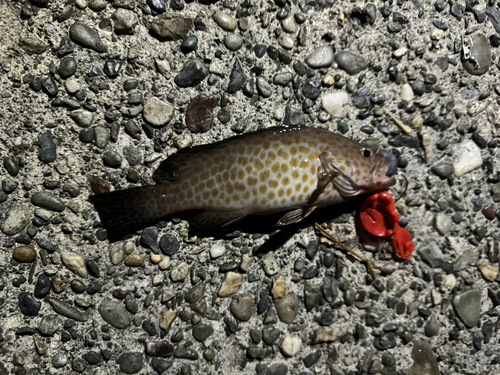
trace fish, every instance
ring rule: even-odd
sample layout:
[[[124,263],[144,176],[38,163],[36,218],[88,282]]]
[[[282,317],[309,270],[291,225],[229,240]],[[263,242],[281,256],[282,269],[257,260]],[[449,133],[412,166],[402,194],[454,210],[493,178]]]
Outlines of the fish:
[[[190,210],[203,210],[190,221],[190,229],[197,228],[201,231],[218,226],[227,226],[251,215],[266,215],[284,211],[283,215],[275,225],[280,226],[300,222],[317,208],[340,203],[362,194],[381,191],[395,184],[395,158],[388,150],[377,152],[340,134],[317,128],[297,125],[293,126],[279,126],[247,133],[210,144],[181,149],[164,160],[153,174],[156,185],[145,186],[98,194],[90,197],[108,234],[109,239],[116,239],[153,224],[173,214]]]

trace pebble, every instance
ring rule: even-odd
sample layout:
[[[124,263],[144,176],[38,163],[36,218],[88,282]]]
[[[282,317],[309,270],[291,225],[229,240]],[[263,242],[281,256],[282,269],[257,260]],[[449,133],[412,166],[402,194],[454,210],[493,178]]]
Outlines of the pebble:
[[[498,265],[494,265],[490,263],[487,259],[480,259],[477,264],[477,266],[481,272],[483,276],[487,281],[492,282],[495,280],[498,275],[499,271],[499,269]]]
[[[71,26],[69,30],[69,34],[72,41],[83,46],[94,50],[99,53],[105,53],[109,50],[107,46],[101,39],[98,32],[83,23],[79,22],[74,22]]]
[[[163,330],[168,331],[169,329],[176,317],[176,313],[172,311],[167,310],[163,310],[161,314],[160,326]]]
[[[297,315],[299,306],[299,301],[295,293],[288,293],[276,303],[276,311],[279,318],[283,323],[289,324],[293,322]]]
[[[210,249],[210,255],[212,259],[214,259],[223,256],[226,252],[226,247],[221,244],[215,243]]]
[[[491,52],[490,45],[488,39],[484,34],[480,33],[476,33],[471,36],[466,36],[465,38],[470,38],[472,44],[470,48],[470,59],[466,59],[462,53],[462,63],[464,68],[469,74],[478,76],[484,74],[488,71],[492,64]]]
[[[20,171],[20,167],[19,163],[16,158],[7,156],[3,158],[3,166],[12,177],[16,177]]]
[[[112,14],[111,19],[113,20],[114,30],[117,35],[130,35],[134,34],[135,28],[138,22],[136,14],[132,11],[123,8],[119,8]]]
[[[413,345],[412,354],[413,364],[409,371],[410,374],[440,375],[439,366],[436,359],[432,349],[429,344],[422,340],[414,340]]]
[[[285,278],[284,280],[283,276],[280,276],[274,281],[273,286],[271,292],[273,296],[274,299],[278,299],[283,297],[286,293],[287,290],[286,285]]]
[[[234,317],[241,321],[248,321],[251,317],[253,313],[253,306],[254,300],[252,295],[246,295],[242,296],[239,296],[231,301],[230,310]]]
[[[222,11],[219,10],[214,13],[212,17],[213,19],[219,27],[226,31],[227,31],[231,32],[235,30],[237,26],[237,22],[236,19]]]
[[[316,329],[314,333],[314,335],[313,344],[328,343],[336,341],[336,340],[344,334],[344,332],[334,327],[321,327],[317,329]]]
[[[246,81],[246,78],[242,67],[238,59],[235,59],[232,70],[230,74],[228,87],[226,91],[226,92],[231,93],[235,93],[241,89],[244,85]]]
[[[172,281],[177,282],[184,280],[188,275],[189,271],[189,266],[186,262],[181,262],[172,268],[170,275],[170,279],[171,277]]]
[[[60,368],[65,366],[66,365],[68,361],[68,357],[66,353],[64,352],[59,352],[53,356],[51,360],[51,364],[56,368]]]
[[[292,34],[296,32],[297,28],[297,24],[296,24],[293,16],[291,15],[281,20],[281,25],[284,31]]]
[[[344,106],[349,102],[349,97],[347,92],[343,91],[339,91],[334,93],[324,93],[321,97],[321,104],[324,110],[333,116],[338,117],[342,114]]]
[[[453,299],[453,305],[457,314],[462,321],[468,328],[472,328],[479,322],[481,309],[481,291],[477,289],[471,289],[467,291],[457,295]]]
[[[145,257],[146,258],[144,254],[136,254],[134,253],[125,259],[125,265],[129,267],[139,267],[143,265],[145,261]]]
[[[424,332],[427,337],[432,337],[438,335],[439,331],[439,323],[437,320],[435,315],[433,313],[428,319],[424,327]]]
[[[281,349],[284,355],[288,357],[292,357],[297,354],[300,350],[302,345],[302,341],[300,337],[296,336],[287,335],[283,340],[282,344],[281,345]]]
[[[60,76],[62,79],[66,79],[74,75],[77,69],[77,63],[75,59],[71,57],[66,57],[61,60],[61,61],[59,65],[58,72]]]
[[[24,36],[26,37],[21,37],[19,41],[19,45],[27,54],[32,55],[38,55],[42,54],[47,50],[48,46],[47,44],[38,38],[29,36]]]
[[[180,248],[180,243],[178,239],[174,236],[170,234],[166,234],[161,237],[160,242],[160,248],[163,254],[170,256],[171,256],[177,253],[177,252]]]
[[[32,195],[31,202],[33,205],[53,211],[60,212],[65,211],[66,205],[61,199],[46,191],[41,191]]]
[[[13,258],[17,261],[22,262],[31,262],[35,260],[37,256],[37,252],[36,251],[33,247],[29,246],[19,246],[14,249],[14,250],[12,254]]]
[[[154,126],[161,127],[166,125],[170,122],[174,115],[174,107],[169,103],[161,100],[154,96],[147,99],[144,104],[143,113],[144,119],[150,124]]]
[[[213,111],[220,101],[220,96],[216,95],[208,98],[205,94],[200,94],[193,98],[189,104],[186,110],[185,122],[188,129],[194,133],[204,133],[210,130],[213,125]]]
[[[226,48],[231,51],[238,51],[243,45],[243,38],[240,36],[236,34],[226,34],[223,39],[223,42]]]
[[[262,266],[266,275],[271,276],[275,275],[279,270],[279,266],[273,252],[267,252],[262,259]]]
[[[218,293],[218,297],[224,298],[232,295],[236,293],[239,289],[242,283],[242,276],[238,273],[232,272],[228,272],[225,276],[225,278],[220,287]]]
[[[444,236],[451,230],[452,226],[452,220],[450,216],[445,213],[437,213],[434,219],[434,227],[439,234],[443,236]]]
[[[49,337],[54,335],[60,328],[60,324],[58,316],[57,316],[53,314],[49,314],[49,315],[44,316],[38,325],[37,329],[39,333],[43,336]]]
[[[408,102],[412,100],[414,97],[413,89],[412,88],[410,84],[406,83],[401,86],[401,99]]]
[[[367,64],[364,58],[350,52],[345,51],[341,51],[336,53],[334,59],[340,69],[344,70],[346,72],[350,75],[355,75],[366,69]]]
[[[196,86],[205,79],[209,75],[209,71],[207,67],[201,60],[197,59],[191,59],[185,63],[183,67],[179,73],[175,76],[174,81],[178,87],[184,88],[187,87],[192,87]]]
[[[466,139],[456,146],[453,151],[454,155],[453,164],[454,171],[456,176],[461,176],[479,167],[483,164],[483,161],[480,148],[476,144],[475,142],[469,139]]]
[[[193,337],[197,340],[201,342],[202,342],[209,338],[214,332],[214,328],[209,324],[203,323],[199,323],[193,328],[192,333]]]
[[[185,38],[192,27],[194,21],[190,18],[176,13],[165,13],[155,18],[151,25],[150,32],[159,39],[163,41],[173,41],[182,40]]]
[[[120,371],[126,374],[134,374],[140,372],[144,365],[144,360],[142,352],[125,352],[119,356],[116,362],[119,366]]]
[[[66,91],[70,94],[74,94],[80,90],[81,89],[81,85],[80,84],[76,79],[72,78],[68,78],[65,82],[65,87]]]
[[[52,297],[47,297],[45,300],[50,303],[53,309],[58,313],[66,317],[77,321],[84,322],[89,319],[90,312],[88,311],[83,312],[74,307],[66,302],[60,299]]]
[[[184,54],[187,54],[196,50],[198,45],[198,39],[196,35],[190,35],[184,39],[180,46],[181,50]]]
[[[324,46],[317,48],[311,53],[306,57],[305,62],[310,68],[323,68],[330,67],[334,60],[334,53],[331,47],[327,46]]]
[[[262,97],[267,98],[271,96],[273,92],[273,91],[270,85],[264,77],[260,76],[259,76],[256,81],[256,85],[259,92]]]
[[[0,229],[5,235],[9,236],[13,236],[22,232],[31,221],[33,211],[30,207],[26,206],[18,205],[14,205],[7,210],[2,220],[0,220]]]
[[[308,368],[312,367],[312,366],[318,362],[321,357],[321,352],[320,350],[316,350],[316,351],[311,352],[304,357],[302,361],[303,361],[305,367]]]
[[[109,299],[104,299],[101,303],[98,308],[98,312],[105,321],[114,327],[118,329],[124,329],[128,327],[132,322],[133,317],[126,308],[124,304],[118,301],[113,300]]]
[[[79,110],[72,111],[69,115],[72,120],[79,126],[83,128],[87,128],[92,125],[92,124],[94,120],[94,113],[86,110],[79,109]]]
[[[38,315],[39,312],[41,307],[41,302],[36,300],[35,299],[32,294],[31,294],[27,292],[23,292],[19,294],[18,299],[19,307],[22,314],[28,316],[34,316]]]

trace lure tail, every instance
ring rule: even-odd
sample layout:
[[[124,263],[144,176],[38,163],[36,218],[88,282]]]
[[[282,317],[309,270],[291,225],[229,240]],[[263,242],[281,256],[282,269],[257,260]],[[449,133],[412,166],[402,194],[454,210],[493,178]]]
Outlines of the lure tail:
[[[154,224],[169,213],[161,209],[160,202],[165,208],[162,198],[159,186],[145,186],[113,192],[98,194],[90,197],[91,201],[94,205],[104,226],[107,229],[109,241],[115,241],[120,239],[126,235],[148,226]]]

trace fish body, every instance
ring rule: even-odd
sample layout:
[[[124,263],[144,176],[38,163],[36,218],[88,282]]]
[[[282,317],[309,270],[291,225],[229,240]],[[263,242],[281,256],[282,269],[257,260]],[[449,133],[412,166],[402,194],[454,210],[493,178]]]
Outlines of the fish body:
[[[205,211],[193,220],[199,228],[232,223],[248,215],[263,215],[283,211],[288,211],[277,224],[284,225],[300,221],[316,208],[342,202],[360,194],[384,189],[395,183],[393,177],[387,175],[391,161],[345,136],[324,130],[302,126],[276,127],[227,139],[213,144],[184,149],[168,157],[159,167],[154,175],[157,185],[95,195],[92,199],[108,232],[144,227],[164,217],[177,212],[196,209]]]

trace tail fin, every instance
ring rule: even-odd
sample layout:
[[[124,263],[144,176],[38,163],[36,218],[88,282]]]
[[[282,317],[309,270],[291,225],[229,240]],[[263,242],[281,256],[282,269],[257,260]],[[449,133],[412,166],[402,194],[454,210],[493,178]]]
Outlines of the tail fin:
[[[121,239],[126,235],[132,233],[149,225],[156,223],[161,217],[166,216],[169,212],[161,212],[159,202],[159,190],[158,186],[145,186],[141,187],[106,193],[98,194],[90,197],[90,200],[94,205],[99,214],[102,223],[107,230],[109,241],[115,241]]]

